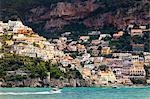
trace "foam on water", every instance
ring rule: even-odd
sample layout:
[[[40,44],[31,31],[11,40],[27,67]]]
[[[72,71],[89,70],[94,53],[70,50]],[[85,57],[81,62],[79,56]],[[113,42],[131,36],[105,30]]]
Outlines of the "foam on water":
[[[0,95],[36,95],[49,94],[55,94],[53,92],[45,91],[43,92],[0,92]]]
[[[52,88],[0,88],[0,99],[150,99],[150,88],[116,88],[89,88],[85,87],[87,88],[64,88],[59,92],[63,92],[60,94],[58,94],[58,90],[56,95],[55,93],[57,92],[50,89]]]

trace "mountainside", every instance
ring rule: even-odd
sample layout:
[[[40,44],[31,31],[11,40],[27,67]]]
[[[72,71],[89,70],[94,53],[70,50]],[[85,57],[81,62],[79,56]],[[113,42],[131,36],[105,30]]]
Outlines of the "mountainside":
[[[21,19],[24,23],[32,27],[35,31],[48,38],[59,33],[59,32],[70,31],[78,31],[82,32],[86,31],[90,29],[98,30],[101,29],[106,30],[113,31],[116,29],[121,29],[125,28],[128,24],[132,23],[139,24],[143,25],[142,24],[146,25],[150,23],[149,18],[150,20],[150,16],[149,11],[150,5],[149,0],[0,0],[0,20],[17,19],[17,18]]]

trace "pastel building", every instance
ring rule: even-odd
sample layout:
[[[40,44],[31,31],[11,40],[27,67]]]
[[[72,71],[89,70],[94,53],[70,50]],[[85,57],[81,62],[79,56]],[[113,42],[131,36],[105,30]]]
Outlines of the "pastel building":
[[[93,75],[91,74],[91,70],[88,68],[83,68],[82,72],[83,78],[87,79],[91,77],[89,76]]]
[[[0,26],[0,34],[3,33],[4,33],[2,26]]]
[[[72,57],[68,56],[64,56],[64,58],[60,61],[63,66],[65,67],[69,65],[70,63],[71,65],[71,61],[74,59]]]
[[[144,58],[144,63],[146,66],[150,66],[150,53],[149,55],[145,55]]]
[[[132,78],[134,78],[145,77],[146,73],[144,67],[144,58],[143,58],[139,56],[132,56],[132,61],[133,65],[130,69],[129,77]]]
[[[113,59],[113,60],[107,63],[107,65],[110,69],[111,67],[111,69],[115,75],[117,79],[119,79],[123,78],[123,61],[120,59]]]
[[[131,59],[132,55],[131,53],[112,53],[113,58],[114,57],[118,57],[118,58],[123,60],[127,60]]]
[[[88,41],[90,37],[88,36],[80,36],[80,38],[79,39],[86,42],[87,41]]]
[[[101,34],[99,38],[99,40],[103,39],[101,38],[110,37],[112,36],[109,34]]]
[[[0,50],[3,44],[0,42]]]
[[[123,34],[125,32],[122,31],[120,31],[118,32],[114,34],[113,33],[113,38],[116,39],[120,38]]]
[[[112,50],[111,51],[110,47],[103,47],[101,50],[101,54],[106,55],[111,54]]]
[[[12,29],[14,33],[26,34],[34,32],[32,30],[32,29],[26,26],[25,27],[21,21],[13,21],[9,20],[8,23],[8,27],[9,25],[10,29]]]
[[[80,44],[77,44],[77,48],[78,52],[84,53],[87,52],[87,51],[84,45]]]
[[[103,84],[108,84],[110,82],[111,83],[115,83],[116,79],[115,74],[114,76],[113,72],[110,71],[106,72],[103,71],[99,72],[99,73],[102,85]]]
[[[144,78],[146,74],[144,67],[138,67],[134,66],[130,68],[130,72],[129,77],[132,78]]]
[[[140,35],[138,36],[143,36],[143,30],[139,28],[137,29],[131,29],[130,34],[131,36]]]

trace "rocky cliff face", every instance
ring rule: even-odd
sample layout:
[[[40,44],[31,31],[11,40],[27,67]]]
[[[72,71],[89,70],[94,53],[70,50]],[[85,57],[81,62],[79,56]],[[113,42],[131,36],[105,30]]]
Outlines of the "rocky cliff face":
[[[125,28],[127,24],[133,23],[140,24],[146,24],[150,23],[149,18],[150,18],[149,11],[150,5],[149,0],[66,0],[68,1],[62,0],[58,1],[54,3],[47,3],[45,6],[44,2],[36,3],[34,3],[39,1],[41,0],[34,1],[36,0],[28,0],[28,2],[24,7],[22,6],[15,6],[14,7],[15,3],[5,3],[5,6],[1,7],[1,19],[10,19],[10,17],[16,18],[18,17],[22,19],[26,24],[32,27],[36,31],[44,35],[50,34],[50,36],[53,32],[57,32],[69,30],[74,30],[75,29],[77,25],[88,28],[97,29],[108,27],[112,27],[114,28],[121,29]],[[30,1],[34,2],[33,3],[32,5],[29,1]],[[19,5],[23,3],[22,2],[17,4]],[[80,31],[80,28],[76,29]],[[48,0],[43,0],[46,1]],[[54,1],[56,0],[51,0]],[[3,3],[2,1],[1,4]]]

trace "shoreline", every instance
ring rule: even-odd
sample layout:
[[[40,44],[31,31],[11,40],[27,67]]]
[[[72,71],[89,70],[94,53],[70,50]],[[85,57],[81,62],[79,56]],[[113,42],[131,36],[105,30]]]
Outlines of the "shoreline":
[[[90,87],[89,86],[85,87],[87,86],[75,87],[64,87],[60,89],[67,88],[150,88],[150,85],[134,85],[132,86],[114,86],[116,87],[110,86],[104,86],[98,87],[94,86]],[[52,87],[0,87],[1,88],[54,88]]]

